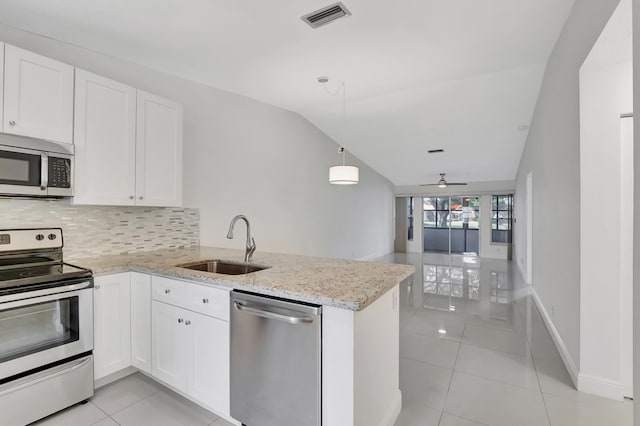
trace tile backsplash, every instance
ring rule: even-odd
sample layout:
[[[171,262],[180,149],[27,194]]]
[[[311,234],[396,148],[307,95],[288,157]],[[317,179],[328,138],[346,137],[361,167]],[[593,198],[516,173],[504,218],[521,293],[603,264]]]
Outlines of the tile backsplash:
[[[98,206],[80,206],[72,205],[69,200],[0,199],[0,229],[21,228],[58,227],[63,228],[65,260],[70,260],[107,254],[120,254],[164,248],[191,247],[199,245],[199,210],[190,208],[126,207]]]

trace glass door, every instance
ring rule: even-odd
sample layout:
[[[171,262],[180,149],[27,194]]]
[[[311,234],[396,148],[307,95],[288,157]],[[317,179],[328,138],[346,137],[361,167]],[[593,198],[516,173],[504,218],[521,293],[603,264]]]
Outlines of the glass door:
[[[28,304],[3,310],[0,311],[0,363],[73,342],[79,340],[79,296],[73,296],[65,298],[32,304]]]
[[[39,187],[41,183],[41,164],[42,160],[40,155],[32,153],[0,150],[0,184],[8,185],[31,186]]]

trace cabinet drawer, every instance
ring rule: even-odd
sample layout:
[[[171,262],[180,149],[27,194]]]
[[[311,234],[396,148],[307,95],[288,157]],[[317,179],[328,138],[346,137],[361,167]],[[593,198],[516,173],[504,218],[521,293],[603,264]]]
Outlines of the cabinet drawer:
[[[229,291],[219,289],[195,284],[189,284],[187,292],[187,303],[186,308],[202,314],[220,319],[225,321],[229,321]]]
[[[187,303],[187,289],[191,285],[184,282],[156,276],[152,276],[152,299],[174,305],[186,307]]]

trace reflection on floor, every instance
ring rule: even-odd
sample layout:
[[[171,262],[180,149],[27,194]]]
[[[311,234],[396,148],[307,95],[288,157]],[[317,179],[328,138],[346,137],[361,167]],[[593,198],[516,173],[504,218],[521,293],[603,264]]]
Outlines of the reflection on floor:
[[[458,255],[424,254],[393,254],[376,261],[416,265],[417,272],[412,281],[401,286],[400,386],[403,394],[403,410],[395,426],[479,425],[504,426],[550,425],[555,426],[632,426],[632,402],[618,402],[576,392],[544,324],[517,271],[513,270],[511,262]]]

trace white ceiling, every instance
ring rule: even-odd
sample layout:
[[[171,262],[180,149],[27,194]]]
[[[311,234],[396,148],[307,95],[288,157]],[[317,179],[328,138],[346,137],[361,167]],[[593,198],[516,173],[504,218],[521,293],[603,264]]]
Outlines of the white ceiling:
[[[300,113],[398,186],[435,181],[441,171],[451,180],[486,181],[514,179],[526,135],[516,127],[530,123],[545,65],[575,0],[404,0],[400,1],[342,0],[354,15],[313,31],[298,17],[334,2],[330,0],[55,0],[1,0],[0,21],[5,24],[92,49],[256,99]],[[330,77],[329,87],[334,90],[342,80],[347,84],[347,121],[343,123],[340,96],[328,96],[315,79],[322,74]],[[426,149],[444,148],[446,153],[427,158]]]

